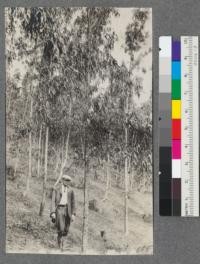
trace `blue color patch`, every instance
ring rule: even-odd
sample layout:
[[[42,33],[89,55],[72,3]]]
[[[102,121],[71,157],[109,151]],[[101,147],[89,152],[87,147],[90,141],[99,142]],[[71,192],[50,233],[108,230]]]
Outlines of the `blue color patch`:
[[[181,62],[179,61],[172,61],[172,79],[175,80],[180,80],[181,78]]]

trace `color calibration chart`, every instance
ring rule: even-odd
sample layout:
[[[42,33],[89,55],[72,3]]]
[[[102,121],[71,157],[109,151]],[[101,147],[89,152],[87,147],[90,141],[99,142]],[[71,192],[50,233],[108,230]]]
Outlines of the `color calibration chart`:
[[[199,216],[199,209],[200,205],[199,200],[199,53],[198,49],[199,43],[197,36],[181,36],[180,39],[174,39],[170,36],[163,36],[159,38],[159,179],[160,215],[165,216],[184,216],[188,217]]]

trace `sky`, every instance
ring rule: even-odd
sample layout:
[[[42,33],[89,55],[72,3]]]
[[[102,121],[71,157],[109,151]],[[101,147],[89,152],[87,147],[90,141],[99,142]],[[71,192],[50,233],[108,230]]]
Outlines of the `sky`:
[[[120,14],[120,16],[118,17],[114,17],[111,21],[111,26],[114,30],[118,36],[118,42],[116,42],[114,49],[112,53],[112,56],[118,61],[119,65],[123,62],[127,65],[129,65],[129,58],[128,54],[124,52],[125,36],[124,38],[127,25],[131,22],[133,13],[135,9],[133,8],[119,8],[118,10]],[[137,97],[135,101],[138,105],[144,102],[149,99],[149,97],[152,92],[152,55],[151,53],[148,55],[141,61],[140,68],[146,68],[147,71],[146,74],[142,73],[141,70],[137,72],[138,75],[143,78],[143,90],[139,99]],[[144,51],[150,49],[148,48],[152,48],[152,17],[151,8],[150,10],[150,15],[145,28],[148,32],[149,36],[144,47]]]
[[[111,21],[111,29],[114,30],[118,37],[118,41],[115,44],[114,48],[112,52],[112,56],[117,60],[119,65],[125,62],[125,65],[129,65],[129,56],[124,51],[125,37],[125,33],[127,25],[131,22],[133,13],[135,9],[133,8],[117,8],[120,15],[116,17],[112,16]],[[142,77],[143,81],[143,89],[140,98],[135,98],[135,102],[138,106],[144,102],[148,100],[152,92],[152,55],[150,52],[141,62],[139,72],[137,69],[136,72],[137,76]],[[143,51],[147,50],[152,47],[152,14],[150,8],[150,15],[145,28],[148,32],[149,36],[144,46],[144,50]],[[25,71],[25,66],[23,62],[19,60],[13,62],[10,73],[13,74],[19,70],[23,78]],[[144,67],[147,71],[145,75],[141,70]]]

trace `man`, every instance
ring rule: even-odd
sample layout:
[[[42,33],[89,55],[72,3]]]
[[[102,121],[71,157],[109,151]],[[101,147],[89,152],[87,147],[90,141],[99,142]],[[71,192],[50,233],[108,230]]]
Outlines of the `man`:
[[[75,218],[75,196],[74,192],[71,188],[70,185],[71,181],[71,177],[67,175],[63,175],[61,180],[61,184],[58,188],[54,188],[52,195],[51,212],[50,216],[52,220],[52,222],[54,222],[56,226],[58,235],[57,238],[59,248],[63,249],[63,236],[67,236],[69,229],[71,221],[73,222]]]

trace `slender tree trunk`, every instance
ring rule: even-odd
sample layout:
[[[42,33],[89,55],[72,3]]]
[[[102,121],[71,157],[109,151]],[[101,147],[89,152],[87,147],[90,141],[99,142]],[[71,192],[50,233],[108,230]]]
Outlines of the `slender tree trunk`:
[[[131,182],[130,187],[131,185],[131,190],[133,190],[134,184],[134,169],[132,165],[131,174]]]
[[[108,152],[108,158],[107,156],[108,164],[108,188],[110,189],[112,187],[111,176],[111,164],[110,159],[110,155]]]
[[[69,142],[71,130],[71,123],[72,107],[72,99],[70,99],[69,108],[69,122],[70,122],[67,135],[65,147],[65,155],[64,160],[63,157],[64,155],[62,155],[62,159],[61,164],[60,172],[56,182],[54,185],[54,187],[57,185],[61,178],[63,173],[63,169],[64,169],[67,163],[68,159],[69,146]],[[63,145],[64,147],[64,142]]]
[[[89,186],[88,177],[88,168],[87,153],[87,147],[86,130],[86,126],[84,129],[84,201],[83,218],[83,225],[82,242],[82,252],[85,253],[87,249],[88,239],[88,203],[88,184]]]
[[[61,178],[63,174],[63,170],[65,167],[67,163],[68,159],[69,143],[71,129],[71,125],[68,130],[68,131],[65,147],[65,156],[66,157],[62,158],[60,172],[56,182],[54,185],[54,187],[57,185]]]
[[[61,153],[59,149],[56,151],[56,164],[55,168],[54,173],[56,176],[57,178],[57,171],[59,166],[60,156]]]
[[[32,113],[33,103],[33,99],[31,95],[30,99],[31,97],[30,108],[30,122],[31,124],[29,134],[29,165],[27,177],[26,182],[26,188],[25,195],[27,195],[30,189],[30,181],[32,174]]]
[[[14,176],[13,176],[15,179],[16,175],[16,174],[19,162],[20,149],[19,148],[19,144],[18,142],[16,157],[14,168]],[[23,114],[22,121],[22,122],[24,121],[27,108],[28,102],[28,97],[26,100],[25,106],[24,110],[25,109]],[[32,109],[31,108],[30,114],[32,117],[32,111],[31,113]]]
[[[37,170],[37,176],[39,179],[40,175],[40,170],[41,156],[41,144],[42,130],[42,125],[41,125],[39,133],[39,137],[38,148],[38,155]]]
[[[106,188],[105,195],[103,200],[106,200],[108,197],[108,193],[111,186],[111,182],[110,167],[110,131],[109,133],[107,143],[107,152],[106,157],[107,155],[106,160],[107,158],[106,163]]]
[[[45,159],[44,170],[43,187],[42,201],[41,202],[39,214],[41,217],[43,214],[45,205],[46,197],[46,188],[47,174],[48,158],[48,144],[49,132],[49,128],[47,125],[46,129],[45,144]]]
[[[62,143],[61,150],[61,164],[63,164],[64,160],[65,153],[64,155],[65,151],[65,135],[63,135]]]
[[[128,181],[129,183],[128,176],[128,155],[127,157],[128,151],[128,119],[128,96],[126,99],[126,108],[125,113],[126,111],[125,130],[125,182],[124,180],[125,186],[125,212],[124,225],[124,229],[125,235],[128,235]]]
[[[41,141],[41,166],[40,167],[41,175],[43,175],[44,171],[44,164],[45,150],[45,136],[42,136]]]
[[[67,139],[66,138],[65,152],[65,166],[68,160],[69,152],[69,142],[71,129],[71,125],[68,130]]]
[[[27,113],[28,104],[28,100],[29,102],[28,98],[29,97],[27,97],[25,105],[24,112],[22,118],[23,121],[25,119],[26,111]]]
[[[89,163],[87,156],[87,130],[86,132],[87,124],[87,118],[88,112],[85,113],[84,122],[84,201],[83,220],[83,224],[82,243],[82,253],[86,253],[88,242],[88,220],[89,222],[88,215],[89,217],[88,205],[89,201],[88,200],[89,193],[88,192],[89,185],[88,168],[88,161]],[[87,20],[88,24],[87,29],[88,58],[86,70],[86,79],[85,96],[87,102],[88,100],[88,90],[90,86],[90,60],[90,16],[88,8],[87,11]]]
[[[109,152],[107,152],[107,156],[106,169],[106,189],[105,194],[103,200],[103,201],[107,199],[108,198],[108,194],[110,187],[110,157]]]

